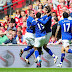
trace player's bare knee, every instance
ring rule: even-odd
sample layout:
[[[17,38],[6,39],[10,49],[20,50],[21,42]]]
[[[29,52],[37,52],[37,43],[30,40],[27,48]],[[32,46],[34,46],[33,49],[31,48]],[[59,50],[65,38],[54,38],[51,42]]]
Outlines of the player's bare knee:
[[[66,47],[65,49],[66,53],[68,53],[69,47]]]
[[[34,51],[37,50],[37,47],[34,47]]]
[[[65,48],[63,46],[61,49],[61,53],[65,53]]]

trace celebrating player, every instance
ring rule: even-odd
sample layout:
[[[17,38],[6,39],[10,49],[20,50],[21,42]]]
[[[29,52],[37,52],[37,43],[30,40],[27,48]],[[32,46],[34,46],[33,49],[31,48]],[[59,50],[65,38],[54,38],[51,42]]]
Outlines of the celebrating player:
[[[51,55],[54,59],[54,63],[56,63],[58,58],[59,57],[54,55],[56,54],[52,53],[52,52],[48,47],[47,49],[47,45],[51,36],[52,32],[51,31],[51,17],[50,20],[45,24],[46,34],[47,32],[46,37],[46,41],[43,47],[45,51]],[[44,9],[44,14],[46,14],[50,12],[51,10],[49,6],[46,6]],[[43,22],[45,19],[42,20],[38,19],[39,22],[43,24]],[[49,16],[51,16],[50,14]]]
[[[68,13],[64,12],[63,15],[64,19],[60,21],[59,20],[59,25],[58,25],[55,37],[56,37],[60,27],[61,25],[61,29],[62,39],[63,45],[61,49],[61,60],[60,64],[56,65],[59,67],[62,67],[62,65],[65,55],[65,51],[68,53],[72,53],[72,50],[70,49],[69,48],[69,40],[71,40],[71,30],[72,24],[72,20],[68,20]]]
[[[25,35],[25,39],[28,45],[26,49],[25,47],[23,51],[21,48],[20,53],[20,57],[21,57],[24,51],[29,51],[27,50],[31,49],[30,52],[31,54],[29,55],[33,54],[34,50],[35,49],[32,49],[34,45],[35,40],[34,42],[35,38],[35,33],[34,35],[35,31],[34,27],[31,27],[32,24],[36,24],[35,18],[35,14],[33,10],[29,10],[29,16],[27,20],[27,30],[26,28],[27,33]],[[30,64],[28,58],[29,57],[25,58],[25,61],[29,64]]]

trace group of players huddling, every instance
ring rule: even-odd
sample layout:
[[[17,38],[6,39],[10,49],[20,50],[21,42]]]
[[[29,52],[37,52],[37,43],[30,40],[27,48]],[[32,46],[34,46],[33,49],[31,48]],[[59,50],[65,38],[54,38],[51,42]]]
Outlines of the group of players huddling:
[[[33,10],[29,10],[29,16],[27,20],[27,30],[26,28],[27,33],[25,35],[25,39],[28,45],[27,48],[21,49],[20,51],[20,55],[19,53],[20,57],[21,57],[24,51],[26,51],[30,50],[29,54],[26,56],[25,61],[29,64],[30,64],[29,59],[29,58],[35,51],[36,63],[37,63],[36,67],[41,67],[41,65],[42,59],[41,61],[42,48],[49,54],[54,58],[54,63],[56,63],[58,58],[58,56],[56,56],[48,47],[47,49],[47,45],[51,36],[52,32],[51,34],[51,17],[52,19],[51,14],[51,10],[49,6],[46,6],[44,9],[44,15],[45,16],[41,17],[41,13],[38,12],[36,15],[36,17],[34,11]],[[60,21],[59,20],[59,25],[58,25],[55,37],[57,36],[58,31],[61,25],[61,31],[62,39],[63,43],[61,51],[61,60],[60,64],[56,65],[59,67],[62,67],[62,65],[65,55],[65,51],[68,53],[72,53],[72,50],[70,49],[69,48],[69,40],[71,40],[71,32],[72,24],[72,20],[68,20],[68,13],[64,12],[63,15],[64,19]]]

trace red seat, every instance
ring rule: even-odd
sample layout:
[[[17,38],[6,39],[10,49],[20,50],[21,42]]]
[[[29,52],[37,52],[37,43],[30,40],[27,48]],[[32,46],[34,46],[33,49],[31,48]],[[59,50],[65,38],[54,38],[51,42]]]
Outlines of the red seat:
[[[13,6],[12,6],[14,11],[15,10],[16,10],[17,3],[13,4]],[[17,1],[19,0],[12,0],[12,3],[16,2]]]
[[[22,6],[22,0],[17,3],[18,5],[15,7],[17,8],[21,8]]]

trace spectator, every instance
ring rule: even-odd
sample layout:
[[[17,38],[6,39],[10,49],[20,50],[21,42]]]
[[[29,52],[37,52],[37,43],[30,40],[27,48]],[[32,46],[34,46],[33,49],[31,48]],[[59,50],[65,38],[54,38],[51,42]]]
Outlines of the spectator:
[[[22,26],[18,26],[17,31],[21,31],[22,33]]]
[[[67,0],[67,3],[66,1],[68,8],[70,6],[71,0]]]
[[[63,18],[63,13],[67,11],[68,9],[65,7],[63,7],[61,12],[60,13],[60,19],[58,20],[62,20]]]
[[[54,21],[55,25],[53,25],[52,30],[52,36],[55,36],[56,31],[58,23],[58,18],[56,17],[55,16]],[[61,37],[61,27],[60,29],[57,36],[57,40],[59,40]]]
[[[21,16],[22,16],[18,21],[16,28],[19,26],[22,26],[23,24],[23,18],[26,16],[25,11],[22,10],[21,12]]]
[[[8,32],[10,30],[8,29],[16,30],[17,31],[16,27],[12,24],[14,24],[14,22],[12,18],[7,29]]]
[[[56,16],[57,14],[57,9],[56,11],[53,7],[53,3],[50,3],[49,5],[51,9],[51,12],[56,12]]]
[[[55,23],[54,22],[54,18],[57,17],[56,14],[56,12],[52,12],[52,21],[51,28]]]
[[[23,21],[22,30],[22,34],[25,35],[27,26],[26,17],[23,17]]]
[[[21,11],[21,16],[24,17],[22,16],[26,16],[26,14],[24,10]]]
[[[35,9],[33,9],[33,5],[30,3],[27,10],[25,11],[27,15],[27,13],[28,9],[33,10],[34,10],[35,14],[37,13]]]
[[[5,44],[9,44],[9,45],[13,44],[17,44],[17,40],[16,42],[15,37],[14,39],[12,34],[9,34],[9,39],[7,40],[3,43],[2,42],[3,46]]]
[[[11,34],[12,34],[12,29],[9,29],[8,33]]]
[[[5,35],[1,36],[0,37],[0,44],[1,44],[7,40],[8,40],[8,37]]]
[[[9,29],[10,30],[6,32],[7,37],[9,37],[9,34],[12,34],[12,29],[13,28]]]
[[[55,36],[52,35],[51,40],[48,44],[49,45],[57,42]]]
[[[0,22],[0,36],[2,36],[6,34],[6,33],[3,26],[2,27]]]
[[[38,8],[37,12],[40,12],[41,14],[45,13],[43,11],[43,7],[42,3],[40,3]]]
[[[34,9],[37,11],[38,9],[39,3],[40,5],[40,0],[36,0],[36,5]]]
[[[44,7],[49,5],[51,2],[51,0],[47,0],[46,6],[45,4]]]
[[[26,25],[26,20],[27,20],[25,16],[21,17],[23,18],[20,18],[16,27],[17,29],[18,26],[22,26]]]
[[[23,44],[25,41],[24,36],[23,36],[21,31],[18,31],[17,33],[17,37],[16,38],[17,44]]]
[[[58,18],[62,17],[63,9],[64,8],[65,10],[65,4],[64,3],[60,3],[57,7],[57,15],[60,17]]]
[[[53,7],[56,11],[58,4],[59,6],[59,1],[57,0],[52,0],[53,6]]]
[[[68,19],[71,20],[72,20],[72,13],[70,13],[70,15]]]
[[[13,39],[14,37],[16,40],[17,34],[16,30],[12,30]]]
[[[72,11],[72,3],[70,3],[70,7],[69,10],[71,14]]]
[[[9,15],[5,15],[5,18],[3,26],[5,27],[5,30],[7,30],[8,24],[9,26],[10,20]]]
[[[27,12],[26,16],[28,19],[30,9],[28,9]]]
[[[9,38],[7,37],[5,31],[2,30],[3,28],[2,29],[3,25],[2,27],[0,23],[0,44],[1,44],[6,40]]]
[[[18,8],[16,11],[15,22],[17,24],[19,19],[21,18],[21,14],[20,16],[21,12]]]

